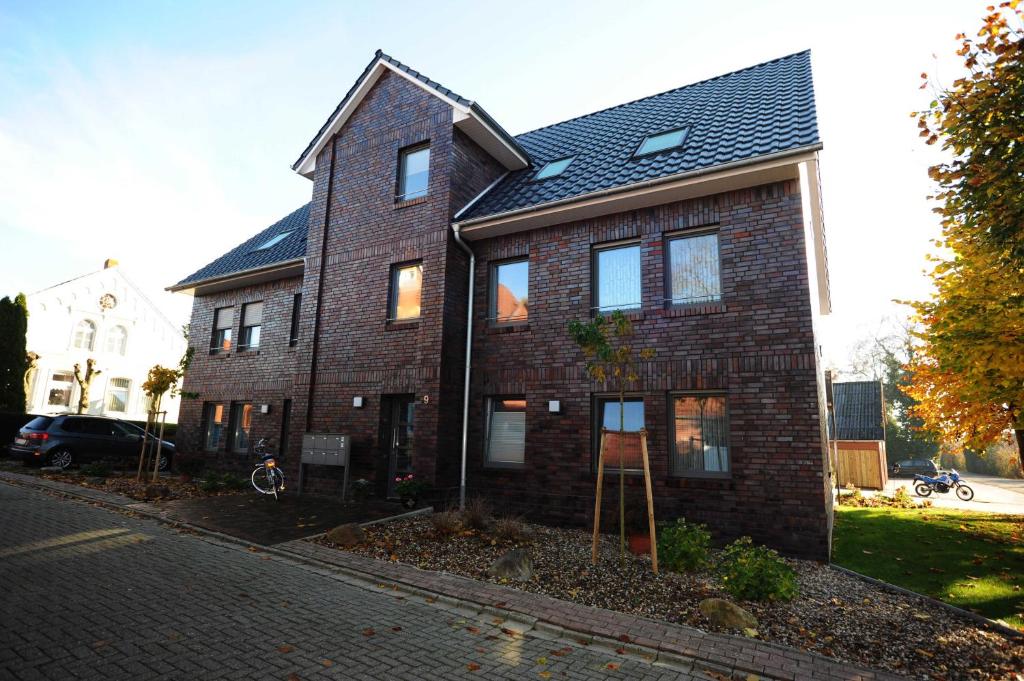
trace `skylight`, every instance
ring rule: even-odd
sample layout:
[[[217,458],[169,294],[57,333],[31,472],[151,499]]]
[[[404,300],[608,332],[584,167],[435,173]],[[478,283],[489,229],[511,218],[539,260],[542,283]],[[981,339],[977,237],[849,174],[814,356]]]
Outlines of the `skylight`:
[[[687,127],[675,130],[648,136],[644,140],[634,155],[637,157],[655,153],[681,146],[685,140],[688,131]]]
[[[535,176],[533,180],[542,180],[557,176],[563,173],[573,161],[574,157],[566,158],[549,162],[540,169]]]
[[[254,249],[254,251],[266,250],[276,245],[282,241],[295,230],[291,230],[289,231],[283,232],[272,237],[261,245]]]

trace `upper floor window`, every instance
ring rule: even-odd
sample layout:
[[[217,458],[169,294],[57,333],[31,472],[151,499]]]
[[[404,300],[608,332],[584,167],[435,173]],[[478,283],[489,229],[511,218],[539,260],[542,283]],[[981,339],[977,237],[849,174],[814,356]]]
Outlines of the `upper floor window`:
[[[297,345],[299,337],[299,330],[301,309],[302,293],[294,293],[289,339],[289,345],[293,346]]]
[[[633,156],[638,157],[678,147],[682,145],[685,140],[688,130],[684,128],[647,136],[643,141]]]
[[[403,200],[415,199],[426,195],[428,190],[429,174],[429,164],[430,150],[428,145],[421,145],[400,151],[399,172],[398,199]]]
[[[496,324],[509,324],[528,322],[529,263],[527,259],[494,264],[492,268],[490,317]]]
[[[388,317],[390,321],[415,319],[419,318],[421,310],[422,272],[422,263],[405,264],[392,267]]]
[[[226,307],[217,309],[214,316],[214,323],[211,342],[211,353],[227,352],[230,351],[232,344],[232,331],[234,323],[234,307]]]
[[[486,459],[488,464],[501,465],[516,465],[524,463],[526,425],[526,400],[522,397],[488,398]]]
[[[106,411],[122,413],[127,411],[128,400],[131,381],[127,378],[111,378],[109,382],[106,398]]]
[[[598,313],[603,313],[618,310],[632,310],[641,308],[641,277],[640,243],[633,243],[597,248],[593,257],[594,307]]]
[[[96,332],[96,326],[92,321],[83,319],[76,326],[73,339],[73,347],[88,350],[93,350]]]
[[[242,310],[242,323],[240,349],[254,349],[259,347],[260,343],[260,336],[262,321],[262,314],[263,302],[254,302],[243,305]]]
[[[560,175],[570,166],[574,159],[573,157],[557,160],[546,163],[534,176],[534,180],[541,180],[551,178]]]
[[[678,236],[668,239],[668,272],[669,299],[672,305],[681,305],[714,302],[721,301],[721,286],[719,260],[718,237],[717,233],[704,233],[702,234]]]
[[[677,475],[710,474],[723,474],[729,472],[728,426],[725,397],[720,395],[684,395],[673,398],[673,449],[672,472]]]
[[[127,331],[124,326],[118,325],[112,328],[107,332],[106,341],[106,352],[125,355],[126,351]]]

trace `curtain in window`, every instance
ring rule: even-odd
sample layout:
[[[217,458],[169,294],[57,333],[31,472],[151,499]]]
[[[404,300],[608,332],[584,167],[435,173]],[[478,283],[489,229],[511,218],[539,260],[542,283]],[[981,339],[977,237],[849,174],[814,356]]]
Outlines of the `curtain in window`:
[[[421,311],[420,307],[422,283],[422,264],[418,264],[396,269],[393,282],[394,308],[391,319],[414,319],[419,317]]]
[[[671,299],[673,304],[687,304],[713,302],[721,299],[721,291],[717,234],[706,234],[692,237],[677,238],[669,241],[671,276]]]
[[[124,378],[111,378],[108,387],[106,410],[113,412],[118,412],[122,413],[127,411],[128,400],[130,384],[130,379]]]
[[[112,328],[107,334],[106,347],[107,352],[125,355],[127,332],[125,327],[119,325]]]
[[[683,396],[675,398],[674,409],[675,433],[675,454],[674,469],[676,473],[697,472],[725,472],[729,471],[728,432],[725,398],[720,396]]]
[[[488,427],[488,461],[492,463],[515,463],[520,464],[524,462],[526,422],[526,400],[521,398],[509,398],[505,399],[491,398],[490,403],[490,415]]]
[[[51,384],[48,396],[48,405],[53,406],[69,406],[71,402],[73,373],[65,371],[61,371],[52,373]]]
[[[596,259],[597,273],[597,305],[599,313],[623,309],[635,309],[641,307],[641,282],[640,249],[639,245],[598,250]]]

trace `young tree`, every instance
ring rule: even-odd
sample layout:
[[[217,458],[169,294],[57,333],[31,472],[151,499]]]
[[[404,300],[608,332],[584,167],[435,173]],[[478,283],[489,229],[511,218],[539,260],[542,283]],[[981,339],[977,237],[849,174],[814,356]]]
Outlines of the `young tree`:
[[[980,450],[997,441],[1007,429],[1015,432],[1020,457],[1024,462],[1024,171],[1024,34],[1017,0],[989,8],[976,39],[959,34],[966,74],[947,88],[939,89],[928,109],[916,113],[922,136],[931,144],[941,141],[951,160],[928,169],[938,187],[936,212],[942,216],[942,239],[935,244],[951,255],[935,258],[931,276],[937,291],[929,301],[911,303],[923,328],[917,335],[922,343],[909,366],[913,378],[908,393],[921,403],[914,410],[928,428],[945,438]]]
[[[586,358],[586,371],[593,380],[600,383],[610,382],[619,399],[619,430],[624,432],[625,391],[638,380],[637,369],[637,359],[650,359],[656,354],[652,348],[638,350],[630,343],[635,332],[631,321],[620,311],[616,310],[609,318],[599,314],[589,322],[574,320],[569,324],[569,333]],[[624,440],[619,438],[619,510],[620,554],[624,557],[626,548],[624,453]]]
[[[86,369],[84,374],[81,369],[80,364],[76,363],[73,368],[73,375],[80,388],[77,413],[82,414],[87,412],[89,407],[89,400],[91,384],[94,378],[102,373],[102,371],[95,369],[96,360],[92,358],[88,358],[86,362]]]
[[[28,315],[25,294],[18,294],[12,301],[8,296],[0,300],[0,411],[24,412],[26,405],[26,398],[24,378],[28,366],[26,348],[27,321]]]

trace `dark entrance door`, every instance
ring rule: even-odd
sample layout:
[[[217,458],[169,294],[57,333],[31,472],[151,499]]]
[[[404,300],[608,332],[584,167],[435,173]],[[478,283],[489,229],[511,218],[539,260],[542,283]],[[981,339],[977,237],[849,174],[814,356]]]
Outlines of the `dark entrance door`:
[[[395,489],[396,477],[404,476],[412,472],[412,459],[415,405],[414,395],[395,395],[385,397],[382,406],[382,425],[384,429],[387,476],[386,494],[388,498],[398,497]]]

